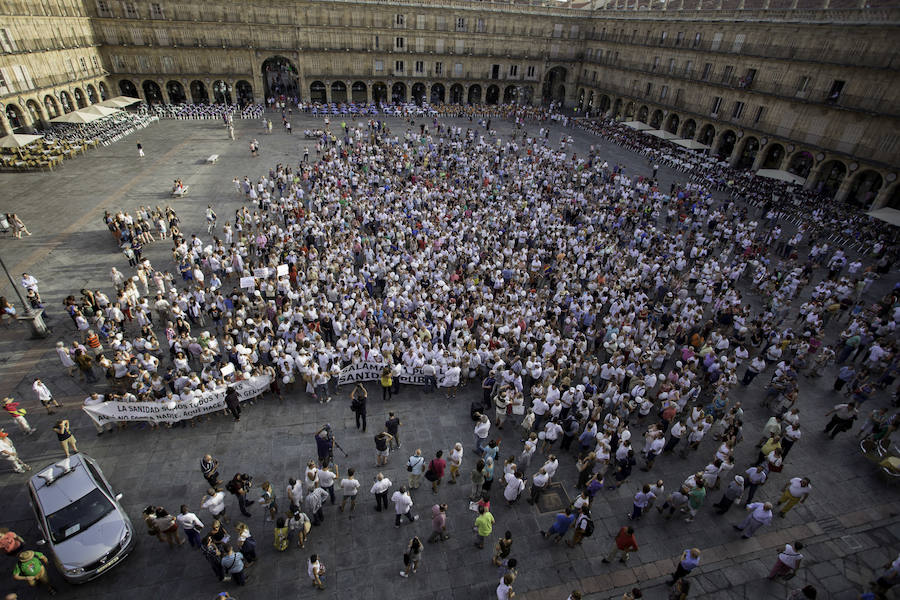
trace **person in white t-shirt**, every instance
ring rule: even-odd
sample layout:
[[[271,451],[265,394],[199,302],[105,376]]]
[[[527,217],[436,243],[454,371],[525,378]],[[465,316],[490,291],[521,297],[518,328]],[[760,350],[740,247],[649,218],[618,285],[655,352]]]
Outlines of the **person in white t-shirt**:
[[[355,508],[357,494],[361,484],[355,478],[355,471],[351,467],[347,472],[347,476],[340,481],[340,485],[342,492],[342,502],[339,509],[342,513],[345,509],[345,505],[348,499],[350,500],[350,511],[352,512]]]

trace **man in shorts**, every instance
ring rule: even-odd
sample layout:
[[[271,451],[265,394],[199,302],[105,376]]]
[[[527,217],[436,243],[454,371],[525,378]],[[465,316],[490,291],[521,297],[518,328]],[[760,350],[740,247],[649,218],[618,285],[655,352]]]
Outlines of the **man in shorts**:
[[[56,589],[51,585],[47,571],[45,567],[48,561],[42,553],[26,550],[18,554],[18,561],[13,570],[13,578],[16,580],[27,581],[29,585],[33,587],[40,583],[45,585],[51,595],[56,595]]]

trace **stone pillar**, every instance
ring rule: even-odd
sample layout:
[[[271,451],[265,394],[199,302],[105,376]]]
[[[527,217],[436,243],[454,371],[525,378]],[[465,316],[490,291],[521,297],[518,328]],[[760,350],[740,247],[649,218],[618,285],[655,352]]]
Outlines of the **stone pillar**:
[[[843,202],[848,195],[853,182],[854,176],[856,174],[847,173],[841,182],[840,186],[836,192],[834,199],[837,202]]]
[[[759,170],[764,161],[764,159],[767,153],[767,146],[762,146],[758,149],[756,157],[754,159],[751,169],[754,172]]]
[[[20,113],[24,131],[28,133],[33,133],[35,129],[34,126],[34,120],[31,115],[30,112],[22,99],[20,97],[20,101],[14,104],[18,107]]]
[[[825,162],[824,160],[820,161],[817,161],[810,170],[803,187],[807,190],[813,189],[815,186],[819,177],[822,166]]]
[[[741,140],[737,140],[732,150],[730,155],[727,160],[728,164],[734,168],[740,159],[742,152],[743,144],[740,144]]]
[[[331,87],[331,80],[327,80],[323,82],[325,86],[326,103],[330,104],[332,102]]]
[[[367,103],[372,105],[373,101],[373,93],[372,89],[374,84],[375,83],[370,81],[366,81],[366,87]]]
[[[895,181],[890,185],[882,185],[882,186],[868,210],[872,210],[883,207],[886,205],[893,194],[897,189],[899,184]]]
[[[12,128],[9,122],[6,114],[5,105],[2,105],[2,110],[0,110],[0,128],[3,131],[0,131],[4,136],[12,133]]]

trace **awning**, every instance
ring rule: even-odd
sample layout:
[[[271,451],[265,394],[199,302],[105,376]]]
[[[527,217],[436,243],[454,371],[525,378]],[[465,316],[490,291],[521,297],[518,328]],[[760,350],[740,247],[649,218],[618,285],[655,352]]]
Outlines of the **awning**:
[[[805,183],[806,179],[804,178],[784,170],[768,169],[760,169],[755,174],[759,176],[801,185]]]
[[[103,117],[98,114],[80,111],[76,111],[62,115],[52,119],[51,122],[77,124],[82,124],[94,121]]]
[[[652,130],[648,130],[644,131],[645,134],[654,136],[663,139],[667,140],[671,140],[677,138],[678,136],[670,132],[663,130],[656,129]]]
[[[647,130],[652,129],[652,127],[643,122],[637,121],[630,121],[622,123],[623,125],[631,128],[637,130]]]
[[[22,134],[12,134],[4,137],[0,138],[0,148],[19,148],[27,146],[40,140],[44,137],[40,135]]]
[[[885,207],[873,210],[866,213],[867,215],[896,226],[900,226],[900,210]]]
[[[682,147],[693,150],[706,150],[710,148],[708,145],[705,145],[697,141],[689,139],[673,139],[671,142]]]
[[[99,104],[95,104],[83,109],[81,109],[77,112],[89,113],[98,115],[102,117],[109,116],[118,113],[122,113],[121,109],[113,108],[105,106]]]
[[[124,96],[119,96],[97,103],[103,106],[114,108],[123,108],[132,105],[141,101],[139,98]]]

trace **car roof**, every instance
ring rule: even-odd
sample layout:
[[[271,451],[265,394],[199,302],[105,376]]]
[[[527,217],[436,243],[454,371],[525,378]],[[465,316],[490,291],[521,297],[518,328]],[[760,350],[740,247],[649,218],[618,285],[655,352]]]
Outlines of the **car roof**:
[[[68,458],[63,459],[40,470],[30,478],[30,484],[35,492],[44,514],[49,515],[72,503],[98,487],[85,467],[85,458],[77,453]]]

